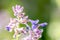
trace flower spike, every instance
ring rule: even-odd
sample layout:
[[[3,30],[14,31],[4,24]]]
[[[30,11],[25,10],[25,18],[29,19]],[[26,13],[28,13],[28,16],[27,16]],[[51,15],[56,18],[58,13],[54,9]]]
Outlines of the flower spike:
[[[18,35],[20,36],[18,38],[21,38],[18,40],[37,40],[42,37],[43,29],[38,29],[41,25],[42,27],[47,25],[46,21],[45,23],[43,23],[39,24],[39,20],[38,19],[36,20],[32,20],[28,18],[29,17],[25,15],[25,11],[24,13],[23,10],[24,8],[22,6],[18,5],[14,6],[13,5],[12,9],[14,13],[14,16],[16,16],[16,18],[12,18],[10,19],[10,23],[7,25],[6,30],[10,32],[14,31],[14,33],[13,38],[17,38]],[[23,24],[27,26],[25,27],[20,27],[19,24]],[[28,24],[29,21],[31,24],[31,28]],[[22,36],[21,37],[21,35],[22,35]]]

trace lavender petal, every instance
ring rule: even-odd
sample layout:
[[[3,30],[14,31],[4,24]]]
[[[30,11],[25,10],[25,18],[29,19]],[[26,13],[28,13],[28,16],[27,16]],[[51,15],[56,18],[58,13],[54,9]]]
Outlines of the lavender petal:
[[[10,27],[6,27],[6,28],[9,32],[11,28]]]
[[[38,26],[38,24],[34,24],[33,26],[32,24],[32,30],[36,29]]]
[[[44,23],[38,24],[43,27],[47,25],[46,21],[45,23]]]
[[[28,20],[33,24],[38,24],[39,20]]]

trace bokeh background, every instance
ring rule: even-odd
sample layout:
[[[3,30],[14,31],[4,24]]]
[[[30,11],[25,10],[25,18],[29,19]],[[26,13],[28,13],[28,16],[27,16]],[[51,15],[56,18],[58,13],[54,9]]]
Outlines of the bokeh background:
[[[13,34],[14,33],[9,33],[9,32],[5,30],[5,26],[8,25],[9,21],[9,18],[12,17],[13,18],[14,17],[12,9],[12,5],[13,6],[17,4],[20,5],[24,7],[24,10],[27,16],[28,14],[29,18],[34,20],[38,19],[41,21],[38,23],[46,22],[49,24],[47,26],[43,28],[44,30],[43,35],[42,33],[42,38],[38,39],[41,40],[60,40],[60,0],[0,0],[0,40],[13,40],[12,36]]]

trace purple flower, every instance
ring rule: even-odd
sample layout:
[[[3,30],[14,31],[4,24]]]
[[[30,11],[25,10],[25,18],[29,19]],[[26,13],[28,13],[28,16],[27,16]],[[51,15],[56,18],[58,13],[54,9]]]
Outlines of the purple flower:
[[[16,16],[20,13],[22,13],[24,8],[19,5],[15,5],[17,6],[13,6],[12,9],[14,13],[15,17]]]
[[[46,21],[45,23],[42,23],[38,25],[43,27],[47,25]]]
[[[35,29],[34,32],[35,35],[34,36],[38,38],[41,38],[42,36],[43,29],[38,30],[40,29]]]
[[[38,24],[33,24],[32,26],[32,30],[36,29],[38,26]]]
[[[11,28],[10,27],[6,27],[6,30],[10,31]]]
[[[39,40],[37,39],[41,38],[43,30],[43,29],[38,30],[40,29],[37,27],[41,26],[42,26],[42,27],[47,25],[46,21],[45,23],[38,24],[39,20],[37,19],[38,20],[34,20],[28,19],[28,16],[25,16],[25,12],[24,14],[23,10],[25,8],[21,7],[23,6],[17,5],[12,7],[14,14],[15,17],[16,15],[16,18],[12,18],[11,17],[10,22],[6,28],[6,30],[8,30],[10,32],[14,31],[13,39],[14,38],[15,38],[19,36],[20,36],[20,33],[23,37],[24,36],[23,38],[22,36],[22,40]],[[25,27],[20,27],[19,28],[20,24],[23,24],[27,26]],[[28,25],[28,21],[29,22],[32,24],[31,27]],[[25,37],[25,36],[26,36],[27,37]]]
[[[29,20],[33,25],[36,24],[38,24],[39,20]]]
[[[42,26],[43,27],[47,25],[46,21],[45,23],[38,24],[39,20],[29,20],[32,24],[32,30],[36,29],[37,27]]]
[[[29,20],[32,24],[32,30],[36,29],[38,26],[38,24],[39,20]]]

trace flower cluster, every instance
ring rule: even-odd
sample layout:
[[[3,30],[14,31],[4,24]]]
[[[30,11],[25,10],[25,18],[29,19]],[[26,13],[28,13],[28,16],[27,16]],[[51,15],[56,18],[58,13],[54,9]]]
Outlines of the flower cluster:
[[[14,31],[13,39],[14,38],[15,38],[19,35],[23,35],[24,37],[20,40],[39,40],[37,39],[41,38],[43,30],[44,29],[38,29],[41,25],[42,27],[47,25],[46,21],[45,23],[38,24],[39,20],[37,19],[38,20],[34,20],[28,19],[28,15],[27,17],[23,11],[24,8],[21,6],[19,5],[13,6],[12,9],[14,13],[14,16],[16,16],[16,18],[10,18],[10,23],[6,26],[6,30],[8,30],[10,32]],[[27,26],[25,27],[20,27],[19,24],[23,24]],[[32,24],[31,27],[28,25],[28,21],[29,22]]]

